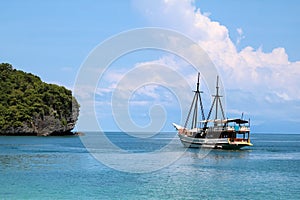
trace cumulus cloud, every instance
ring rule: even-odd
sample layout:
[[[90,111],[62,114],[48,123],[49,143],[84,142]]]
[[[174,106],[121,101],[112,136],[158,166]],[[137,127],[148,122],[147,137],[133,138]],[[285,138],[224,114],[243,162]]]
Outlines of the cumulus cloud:
[[[237,28],[238,36],[235,42],[231,40],[227,27],[216,21],[210,20],[210,13],[202,13],[200,8],[197,8],[192,0],[134,0],[133,4],[140,11],[141,15],[147,18],[152,26],[167,28],[178,31],[188,36],[198,43],[207,53],[218,69],[226,89],[226,94],[227,105],[231,106],[227,111],[233,114],[246,113],[250,113],[255,116],[257,123],[263,122],[265,119],[258,117],[262,115],[267,115],[274,117],[290,116],[293,121],[300,121],[299,117],[300,107],[294,105],[299,105],[300,99],[300,62],[290,62],[285,49],[281,47],[275,48],[270,52],[265,52],[262,47],[256,49],[250,46],[244,48],[238,51],[237,47],[245,37],[242,27]],[[130,105],[137,109],[147,106],[151,106],[157,102],[164,106],[170,107],[175,97],[169,97],[170,91],[162,90],[158,88],[163,85],[167,88],[179,88],[183,86],[182,82],[175,80],[171,80],[165,81],[171,76],[167,75],[170,71],[163,73],[162,69],[149,71],[147,67],[156,66],[172,66],[172,69],[165,68],[164,70],[173,70],[185,77],[183,80],[188,81],[184,88],[178,93],[180,97],[186,97],[180,102],[184,102],[184,107],[190,103],[192,94],[190,89],[194,87],[194,83],[196,79],[195,72],[189,68],[189,64],[175,56],[171,56],[166,53],[166,55],[156,60],[151,60],[147,62],[136,63],[134,68],[139,70],[135,73],[127,68],[119,68],[111,70],[102,77],[96,92],[97,107],[101,107],[103,109],[95,109],[105,113],[111,113],[112,109],[107,109],[112,102],[113,93],[116,92],[115,106],[117,109],[120,102],[129,103],[124,101],[129,97],[131,98]],[[84,88],[80,91],[83,99],[89,95]],[[148,81],[156,84],[144,85],[141,83]],[[145,74],[150,71],[154,74]],[[119,110],[123,109],[122,104]],[[151,76],[151,80],[147,79]],[[293,106],[292,108],[287,105]]]
[[[178,1],[174,0],[163,1],[155,0],[150,2],[146,1],[138,1],[137,5],[138,9],[142,12],[153,25],[158,26],[165,27],[177,30],[189,36],[198,42],[203,49],[207,52],[222,74],[226,85],[229,89],[237,87],[245,87],[248,89],[254,89],[266,85],[278,92],[286,91],[285,93],[292,99],[300,99],[300,88],[296,86],[299,85],[298,78],[300,74],[300,62],[290,62],[284,48],[276,48],[269,52],[264,52],[262,48],[256,49],[249,46],[238,52],[236,46],[230,39],[228,29],[223,25],[216,21],[211,20],[207,14],[202,14],[200,9],[195,7],[194,2],[190,0],[182,0]],[[237,44],[245,37],[242,28],[237,28],[238,35]],[[298,82],[298,84],[293,83]]]
[[[283,47],[274,48],[271,52],[264,52],[262,47],[255,49],[249,45],[241,50],[237,50],[237,46],[245,37],[242,27],[237,29],[238,35],[236,42],[234,42],[230,39],[228,29],[223,25],[216,21],[209,19],[210,14],[202,13],[200,9],[196,7],[193,0],[157,0],[149,1],[137,0],[133,3],[139,11],[147,18],[152,26],[168,28],[179,31],[195,40],[208,54],[217,67],[221,75],[226,88],[227,93],[234,91],[229,98],[229,102],[234,102],[231,98],[240,98],[241,93],[237,94],[236,91],[243,91],[250,94],[250,98],[254,99],[251,103],[256,103],[256,109],[259,109],[259,103],[261,103],[261,109],[267,102],[278,106],[278,102],[290,102],[292,107],[300,101],[300,61],[296,62],[289,61],[287,53]],[[277,107],[274,109],[281,109]]]

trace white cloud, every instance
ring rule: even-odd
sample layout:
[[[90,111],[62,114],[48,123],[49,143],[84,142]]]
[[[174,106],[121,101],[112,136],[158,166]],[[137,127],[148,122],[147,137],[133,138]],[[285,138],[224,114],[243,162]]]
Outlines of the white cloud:
[[[136,98],[135,103],[139,99],[147,100],[149,103],[158,102],[162,103],[162,99],[167,99],[170,91],[165,91],[169,88],[181,88],[186,85],[180,80],[187,81],[190,87],[194,86],[196,78],[194,69],[188,63],[173,56],[164,56],[160,58],[161,59],[146,62],[136,63],[133,68],[128,67],[124,67],[121,69],[111,69],[104,74],[101,79],[97,88],[96,93],[100,98],[109,96],[111,97],[115,91],[118,97],[123,97],[128,99],[130,94],[132,98]],[[186,70],[191,73],[183,72],[181,66],[186,66]],[[173,80],[179,75],[183,77],[181,79]],[[172,72],[178,72],[178,75],[172,74]],[[165,87],[165,89],[158,89],[162,87]],[[186,91],[190,92],[190,89]]]
[[[190,0],[174,0],[162,1],[156,0],[150,1],[136,0],[134,2],[137,8],[149,21],[151,26],[155,26],[173,29],[187,35],[197,42],[208,54],[217,67],[222,77],[226,90],[242,90],[252,95],[251,98],[257,100],[247,100],[251,103],[261,103],[261,105],[257,104],[253,109],[259,109],[267,103],[274,104],[280,102],[299,102],[300,98],[300,61],[296,62],[289,61],[287,53],[283,47],[274,48],[271,52],[264,52],[262,47],[255,49],[250,46],[238,51],[236,46],[245,38],[242,27],[237,29],[238,37],[235,43],[229,37],[228,29],[223,25],[216,21],[209,19],[210,14],[202,13],[200,9],[195,7],[194,1]],[[295,104],[291,104],[290,110],[286,110],[286,116]],[[279,109],[283,108],[273,106],[270,110]],[[239,98],[236,94],[233,98]],[[265,115],[268,113],[260,113]]]
[[[300,62],[290,62],[284,48],[276,48],[271,52],[264,52],[262,48],[256,49],[249,46],[238,52],[236,46],[229,37],[228,30],[225,26],[216,21],[212,21],[207,14],[202,14],[200,9],[196,9],[193,1],[189,0],[171,0],[167,1],[139,1],[138,7],[142,12],[145,8],[150,12],[144,13],[150,22],[156,26],[160,26],[175,29],[189,36],[198,42],[201,47],[207,52],[222,74],[225,85],[228,89],[244,88],[249,90],[262,89],[270,89],[280,94],[284,91],[287,96],[292,99],[300,99],[300,78]],[[237,31],[239,35],[238,42],[244,37],[242,28],[238,28]]]
[[[242,28],[237,28],[238,37],[237,38],[236,43],[237,47],[240,43],[245,37],[243,33],[243,32]]]

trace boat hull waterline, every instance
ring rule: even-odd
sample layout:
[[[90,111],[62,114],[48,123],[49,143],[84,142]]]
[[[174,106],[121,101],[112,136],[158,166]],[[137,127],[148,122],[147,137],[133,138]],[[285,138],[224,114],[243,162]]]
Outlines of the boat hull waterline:
[[[182,144],[185,146],[183,147],[192,148],[205,148],[218,149],[222,149],[237,150],[247,146],[252,146],[252,144],[250,142],[246,141],[235,141],[231,142],[229,138],[209,139],[198,138],[194,138],[187,136],[183,134],[178,133],[178,135]]]

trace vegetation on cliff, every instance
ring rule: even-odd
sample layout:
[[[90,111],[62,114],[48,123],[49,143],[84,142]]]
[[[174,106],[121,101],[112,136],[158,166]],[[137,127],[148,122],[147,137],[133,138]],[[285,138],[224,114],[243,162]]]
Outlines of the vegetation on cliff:
[[[61,86],[53,84],[49,84],[42,82],[40,78],[30,73],[26,73],[19,70],[13,69],[12,65],[3,62],[0,66],[0,134],[31,134],[36,135],[65,134],[69,132],[74,128],[79,112],[79,106],[71,91]]]

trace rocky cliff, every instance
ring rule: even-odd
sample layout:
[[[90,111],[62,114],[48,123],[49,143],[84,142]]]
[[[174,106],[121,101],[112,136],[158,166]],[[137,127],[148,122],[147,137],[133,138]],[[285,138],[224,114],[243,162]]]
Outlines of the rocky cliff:
[[[11,65],[3,62],[0,66],[0,134],[5,135],[41,135],[45,136],[50,135],[65,135],[73,134],[72,131],[75,126],[79,113],[79,105],[75,98],[72,96],[72,92],[64,87],[53,84],[49,84],[42,82],[40,78],[32,74],[13,69]]]

